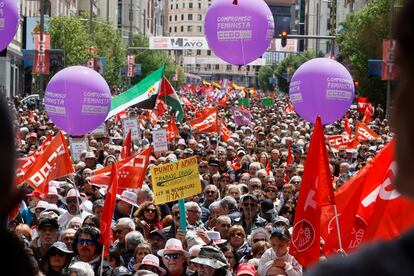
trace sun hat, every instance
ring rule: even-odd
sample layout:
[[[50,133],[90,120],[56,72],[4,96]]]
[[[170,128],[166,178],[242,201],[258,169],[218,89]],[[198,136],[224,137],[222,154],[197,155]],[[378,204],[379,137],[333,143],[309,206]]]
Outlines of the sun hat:
[[[162,257],[166,254],[171,253],[178,253],[176,252],[183,253],[187,258],[190,254],[188,252],[183,249],[182,242],[179,240],[174,238],[170,238],[166,243],[165,247],[157,252],[158,255]]]
[[[201,247],[198,257],[191,260],[194,263],[205,265],[215,269],[226,268],[226,270],[229,266],[227,260],[221,250],[215,246],[207,245],[205,245]]]
[[[49,256],[51,252],[54,248],[59,250],[59,251],[63,252],[67,254],[73,254],[73,251],[71,251],[67,248],[66,244],[60,241],[57,241],[51,245],[45,254],[47,256]]]
[[[44,208],[46,210],[48,208],[49,204],[48,202],[41,200],[39,202],[38,200],[36,207],[30,209],[32,213],[35,213],[36,211],[36,209],[40,208]]]
[[[49,190],[47,194],[45,195],[54,195],[58,197],[60,201],[62,198],[62,197],[58,192],[56,187],[52,186],[50,186],[48,190]]]
[[[146,255],[138,266],[138,269],[140,269],[140,267],[145,265],[154,267],[158,269],[159,273],[159,275],[164,275],[166,274],[166,270],[164,268],[160,267],[159,260],[160,259],[156,256],[152,254],[147,254],[149,255]]]
[[[66,206],[67,204],[67,198],[76,197],[80,199],[81,199],[81,203],[82,203],[87,199],[83,197],[82,197],[76,189],[70,189],[67,194],[66,197],[61,200]]]
[[[121,195],[117,195],[117,199],[123,201],[137,207],[139,206],[136,204],[137,200],[137,196],[136,193],[129,191],[123,191]]]

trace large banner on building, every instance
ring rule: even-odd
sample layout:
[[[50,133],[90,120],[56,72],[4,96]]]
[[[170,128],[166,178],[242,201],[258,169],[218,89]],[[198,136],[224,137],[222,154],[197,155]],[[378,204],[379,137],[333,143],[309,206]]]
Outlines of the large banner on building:
[[[50,64],[50,34],[48,33],[43,33],[43,36],[39,33],[38,33],[34,35],[34,40],[35,54],[33,68],[32,73],[35,74],[49,74]]]
[[[156,50],[209,50],[208,44],[205,37],[149,37],[149,48]]]

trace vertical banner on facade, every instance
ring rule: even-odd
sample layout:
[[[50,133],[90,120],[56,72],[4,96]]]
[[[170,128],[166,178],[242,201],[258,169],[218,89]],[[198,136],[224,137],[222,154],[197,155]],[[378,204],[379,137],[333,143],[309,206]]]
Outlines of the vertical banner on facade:
[[[397,70],[396,70],[394,58],[396,45],[396,41],[394,40],[383,40],[383,52],[382,60],[383,58],[382,69],[382,80],[396,80]]]
[[[34,43],[35,55],[33,67],[33,74],[49,74],[50,64],[50,33],[45,33],[44,32],[42,36],[41,33],[37,33],[35,34],[34,35]]]
[[[134,77],[135,69],[135,56],[132,55],[128,55],[127,60],[128,64],[127,73],[127,77],[132,77],[130,78]]]

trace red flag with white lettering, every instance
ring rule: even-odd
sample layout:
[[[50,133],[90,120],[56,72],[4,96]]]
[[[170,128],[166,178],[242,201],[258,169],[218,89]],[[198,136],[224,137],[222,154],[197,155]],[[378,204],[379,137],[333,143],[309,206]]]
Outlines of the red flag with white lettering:
[[[139,188],[141,187],[146,174],[147,166],[148,168],[149,159],[152,148],[151,146],[139,154],[122,160],[115,163],[118,169],[118,189],[135,188]],[[104,168],[94,172],[91,178],[91,183],[99,185],[109,185],[111,182],[111,168],[112,167],[108,166]]]
[[[169,142],[171,142],[175,140],[175,138],[177,138],[179,134],[179,131],[176,125],[174,117],[175,116],[171,116],[170,121],[168,124],[167,129],[167,138]]]
[[[405,231],[412,227],[414,220],[414,202],[404,197],[397,192],[392,184],[396,168],[396,163],[394,159],[395,140],[393,140],[380,151],[372,160],[335,193],[335,199],[337,204],[338,216],[343,246],[345,251],[349,253],[357,249],[364,243],[377,240],[390,239],[397,237]],[[325,245],[322,249],[327,253],[336,252],[339,248],[338,244],[334,213],[331,207],[324,207],[321,224],[321,235],[325,241]]]
[[[72,163],[65,139],[62,133],[60,131],[53,139],[41,155],[37,158],[33,164],[27,171],[24,176],[24,182],[26,182],[33,188],[37,190],[42,193],[47,190],[48,186],[48,181],[61,177],[74,172],[72,165]]]
[[[34,74],[49,74],[50,64],[50,33],[45,33],[44,32],[42,36],[41,33],[35,33],[34,36],[34,44],[35,54],[32,72]]]
[[[326,139],[331,148],[337,150],[346,150],[355,148],[359,143],[355,137],[353,138],[349,137],[351,136],[341,135],[332,135],[330,136],[326,136]]]
[[[347,114],[345,117],[344,124],[345,131],[347,132],[350,137],[352,134],[348,118]]]
[[[357,112],[360,113],[364,113],[367,106],[370,102],[369,102],[368,98],[362,97],[358,97],[357,100]]]
[[[220,134],[223,141],[226,142],[230,137],[232,133],[228,128],[225,123],[223,118],[222,120],[221,118],[220,129]]]
[[[109,256],[109,246],[110,248],[112,229],[111,230],[112,219],[113,215],[116,201],[116,197],[118,186],[118,169],[114,162],[111,167],[111,181],[108,187],[105,199],[104,206],[100,223],[100,231],[101,233],[99,242],[104,246],[104,256]]]
[[[357,121],[356,124],[356,128],[355,132],[356,140],[358,140],[360,142],[371,140],[375,140],[379,138],[379,135],[373,131],[365,124],[361,122]]]
[[[334,198],[331,174],[329,167],[328,155],[320,117],[317,117],[313,134],[310,143],[307,159],[305,164],[301,187],[297,204],[293,230],[290,252],[303,266],[308,267],[319,261],[320,254],[320,232],[321,210],[323,206],[334,204]]]
[[[190,125],[194,128],[197,129],[193,132],[211,132],[209,133],[219,132],[218,123],[218,111],[217,106],[216,108],[212,108],[204,115],[200,117],[194,119],[190,121]]]

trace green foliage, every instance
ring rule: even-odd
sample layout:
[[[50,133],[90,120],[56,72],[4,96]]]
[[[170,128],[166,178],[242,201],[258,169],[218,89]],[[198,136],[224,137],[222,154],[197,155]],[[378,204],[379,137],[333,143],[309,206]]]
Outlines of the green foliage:
[[[349,67],[354,79],[360,84],[356,91],[359,95],[368,97],[372,102],[385,104],[386,96],[386,83],[379,78],[369,76],[368,63],[368,59],[382,59],[382,41],[388,37],[389,25],[389,4],[388,0],[378,0],[370,2],[355,14],[351,14],[342,24],[344,31],[338,35],[337,41],[340,51],[340,57],[345,65]]]
[[[277,67],[275,73],[277,77],[278,81],[278,85],[279,89],[283,92],[288,93],[289,89],[289,82],[288,82],[297,68],[305,62],[316,57],[317,57],[315,53],[311,52],[304,52],[298,55],[292,54],[285,58]]]
[[[271,84],[269,82],[269,78],[272,78],[273,76],[274,70],[271,65],[267,65],[269,66],[264,66],[260,67],[259,71],[258,76],[259,81],[260,89],[269,91],[273,90],[273,88]]]

